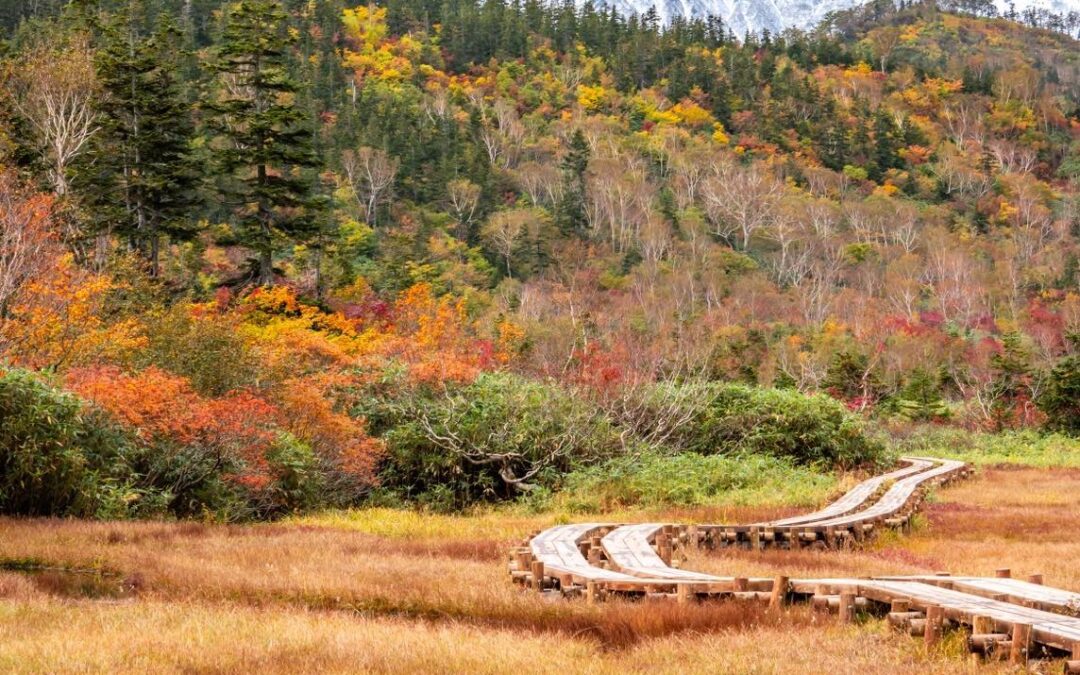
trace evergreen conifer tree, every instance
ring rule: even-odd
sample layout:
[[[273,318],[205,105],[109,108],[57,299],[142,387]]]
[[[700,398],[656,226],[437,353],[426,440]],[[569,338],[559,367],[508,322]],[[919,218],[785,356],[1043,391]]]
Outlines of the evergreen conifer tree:
[[[220,96],[207,106],[213,114],[210,125],[220,136],[217,150],[222,172],[222,192],[235,209],[238,240],[257,254],[258,283],[266,285],[273,281],[273,252],[280,242],[301,243],[317,233],[316,203],[312,198],[311,181],[305,170],[317,166],[310,130],[304,127],[305,113],[296,103],[298,88],[288,70],[289,46],[294,42],[288,31],[286,14],[280,0],[240,0],[226,6],[225,28],[211,69],[219,76]]]
[[[98,100],[100,132],[95,135],[93,161],[84,162],[74,181],[94,217],[94,230],[111,231],[121,236],[146,259],[151,276],[158,275],[161,243],[164,236],[174,241],[191,239],[197,232],[192,212],[199,202],[200,173],[190,151],[194,132],[189,106],[184,101],[179,75],[181,34],[166,14],[153,34],[140,36],[141,2],[132,0],[124,11],[103,27],[103,44],[96,56],[95,68],[105,95]]]
[[[562,198],[558,207],[558,220],[560,228],[566,233],[582,234],[587,227],[586,210],[586,176],[590,155],[590,148],[580,128],[572,136],[569,150],[561,163],[563,186]]]

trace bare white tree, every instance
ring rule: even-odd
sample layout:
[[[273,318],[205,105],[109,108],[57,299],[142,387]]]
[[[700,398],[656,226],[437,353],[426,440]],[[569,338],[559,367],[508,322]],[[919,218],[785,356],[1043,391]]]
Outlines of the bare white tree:
[[[476,211],[479,205],[481,190],[479,186],[465,179],[454,179],[447,184],[447,195],[449,211],[454,218],[458,226],[459,236],[466,238],[476,217]]]
[[[378,207],[389,199],[398,168],[398,161],[380,149],[364,146],[355,151],[347,150],[342,154],[342,167],[358,201],[365,211],[365,220],[370,225],[376,225]]]
[[[16,63],[11,78],[7,84],[15,110],[26,120],[34,131],[50,164],[49,174],[55,193],[61,197],[69,192],[68,170],[71,164],[85,149],[98,128],[94,102],[99,93],[93,63],[93,53],[86,36],[77,35],[70,38],[61,46],[48,45],[43,42],[26,50]]]
[[[513,253],[527,229],[531,220],[539,216],[533,209],[513,209],[497,212],[490,217],[481,229],[481,237],[504,259],[507,276],[512,278],[512,259]]]
[[[746,250],[755,235],[772,224],[784,192],[784,184],[778,180],[764,167],[757,165],[743,168],[730,161],[721,161],[714,165],[713,174],[703,182],[701,189],[705,210],[717,234],[742,250]]]

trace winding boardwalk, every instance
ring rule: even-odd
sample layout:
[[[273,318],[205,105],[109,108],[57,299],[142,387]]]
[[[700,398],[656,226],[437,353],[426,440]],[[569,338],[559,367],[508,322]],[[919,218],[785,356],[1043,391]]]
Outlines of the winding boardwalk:
[[[757,523],[762,526],[789,526],[802,525],[829,518],[845,515],[859,508],[887,483],[919,473],[935,465],[935,461],[927,459],[902,458],[908,465],[895,471],[865,480],[834,502],[816,512],[769,522]]]
[[[840,597],[859,598],[860,606],[886,611],[901,606],[905,611],[891,615],[907,621],[910,630],[928,631],[930,611],[941,611],[947,621],[994,632],[972,636],[971,645],[1010,645],[1015,636],[1029,630],[1031,643],[1045,652],[1070,654],[1080,660],[1080,594],[1012,578],[991,578],[939,575],[880,577],[865,579],[752,579],[717,576],[673,567],[670,562],[675,546],[773,546],[829,548],[857,544],[879,527],[902,527],[918,507],[927,488],[968,474],[969,470],[962,462],[912,457],[898,470],[864,481],[830,505],[807,515],[748,525],[679,526],[660,523],[621,524],[589,523],[558,526],[540,533],[514,552],[510,570],[514,578],[539,590],[554,589],[566,594],[583,593],[591,603],[610,593],[673,596],[681,602],[716,595],[763,599],[778,603],[791,599],[822,599],[825,607],[840,606]],[[1027,648],[1012,653],[1027,658]]]

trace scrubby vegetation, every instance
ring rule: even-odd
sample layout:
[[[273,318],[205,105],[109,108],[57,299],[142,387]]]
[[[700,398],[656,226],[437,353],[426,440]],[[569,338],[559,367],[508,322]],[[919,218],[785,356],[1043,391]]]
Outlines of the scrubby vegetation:
[[[0,14],[0,363],[5,409],[1,510],[18,514],[257,519],[331,507],[416,504],[447,511],[503,501],[587,506],[701,504],[725,494],[764,495],[791,476],[817,490],[832,471],[879,468],[903,448],[947,453],[978,445],[986,462],[1009,457],[1069,465],[1078,424],[1080,60],[1068,20],[986,18],[979,3],[880,2],[836,15],[815,31],[736,38],[716,19],[671,24],[565,4],[396,0],[379,5],[283,0],[100,0],[74,3],[17,3]]]

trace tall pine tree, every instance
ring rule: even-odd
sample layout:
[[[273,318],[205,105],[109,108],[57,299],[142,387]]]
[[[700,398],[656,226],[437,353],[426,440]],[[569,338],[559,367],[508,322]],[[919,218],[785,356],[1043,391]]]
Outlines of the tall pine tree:
[[[562,160],[561,165],[563,187],[561,200],[558,205],[558,224],[564,233],[583,234],[587,228],[586,207],[586,173],[591,153],[588,142],[579,128],[572,136],[569,150]]]
[[[139,0],[132,0],[124,11],[103,27],[103,45],[96,55],[95,69],[106,95],[99,99],[100,131],[95,138],[94,161],[85,163],[74,180],[95,217],[96,230],[116,232],[146,259],[151,275],[158,276],[162,237],[175,241],[190,240],[197,232],[192,212],[197,205],[201,176],[190,152],[194,132],[189,106],[185,103],[178,76],[181,34],[166,16],[152,35],[140,35],[141,6]]]
[[[273,253],[281,242],[295,243],[307,240],[319,231],[315,215],[318,204],[312,197],[310,169],[317,166],[310,129],[305,128],[305,113],[296,103],[298,87],[288,71],[289,47],[295,41],[289,33],[286,13],[279,0],[240,0],[226,6],[225,28],[211,69],[218,74],[219,94],[207,107],[213,114],[209,125],[220,135],[216,148],[222,171],[221,191],[234,209],[238,239],[257,254],[257,281],[264,286],[273,282]]]

